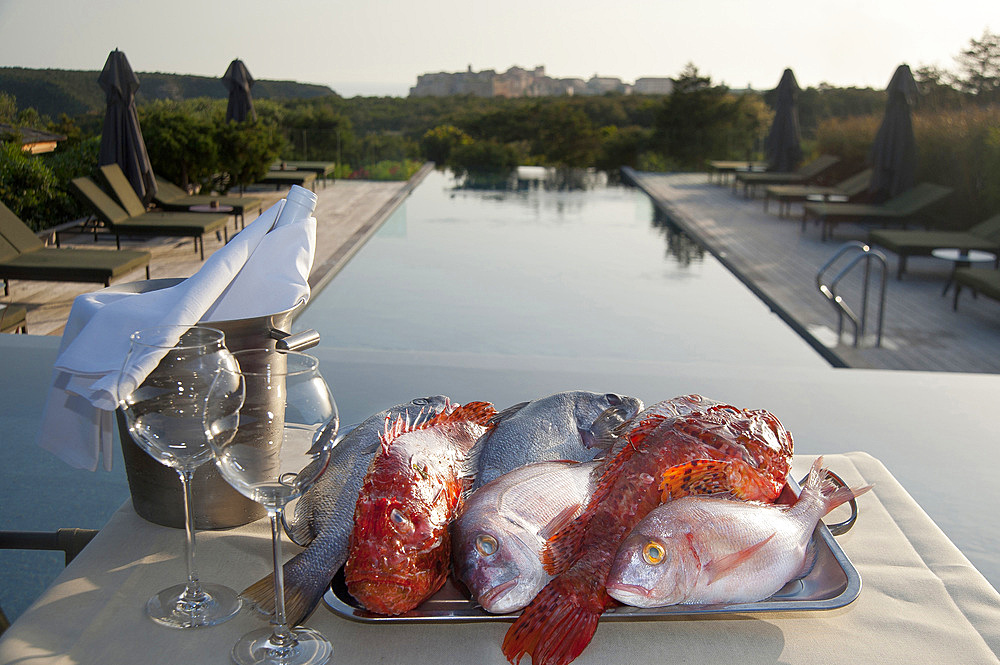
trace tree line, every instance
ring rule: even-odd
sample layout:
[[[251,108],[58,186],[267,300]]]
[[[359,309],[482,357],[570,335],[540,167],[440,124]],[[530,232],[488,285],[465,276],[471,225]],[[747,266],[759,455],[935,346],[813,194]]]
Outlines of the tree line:
[[[231,124],[224,120],[225,99],[157,100],[139,105],[139,118],[155,172],[183,186],[222,191],[254,182],[275,160],[313,160],[337,162],[337,177],[408,176],[411,165],[428,159],[459,174],[503,175],[520,164],[599,169],[615,175],[622,166],[655,171],[701,170],[709,159],[756,159],[763,154],[763,142],[772,119],[775,91],[733,91],[702,74],[690,63],[678,75],[671,95],[621,95],[532,98],[431,97],[393,98],[321,96],[304,99],[257,99],[257,121]],[[69,178],[95,171],[102,113],[64,114],[53,120],[32,109],[18,109],[15,98],[0,91],[0,124],[47,129],[68,137],[54,154],[30,158],[9,147],[0,152],[0,199],[37,226],[56,223],[84,214],[65,186]],[[923,66],[914,72],[921,93],[916,109],[927,116],[996,108],[1000,102],[1000,36],[987,31],[958,55],[956,73]],[[885,90],[822,85],[799,91],[798,110],[806,155],[836,147],[830,126],[844,127],[848,119],[867,118],[869,127],[882,112],[886,99]]]

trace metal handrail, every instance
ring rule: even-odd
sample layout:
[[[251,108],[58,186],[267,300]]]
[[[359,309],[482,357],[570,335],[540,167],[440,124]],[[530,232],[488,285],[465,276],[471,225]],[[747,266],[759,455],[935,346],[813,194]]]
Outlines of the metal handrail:
[[[881,346],[883,332],[886,285],[887,262],[884,254],[859,241],[852,241],[843,245],[819,270],[816,277],[817,288],[832,305],[838,313],[838,326],[837,335],[838,341],[843,333],[844,317],[846,316],[853,326],[854,336],[854,347],[858,348],[866,330],[871,274],[871,265],[874,260],[881,269],[881,281],[878,308],[878,321],[876,346]],[[839,283],[860,261],[864,261],[864,271],[860,311],[860,318],[847,304],[837,290]],[[824,281],[824,275],[840,258],[851,253],[848,261],[830,281]]]

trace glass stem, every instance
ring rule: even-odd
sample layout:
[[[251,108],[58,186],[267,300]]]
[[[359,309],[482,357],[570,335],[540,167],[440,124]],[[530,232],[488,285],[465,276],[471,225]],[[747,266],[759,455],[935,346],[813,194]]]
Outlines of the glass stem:
[[[284,591],[280,519],[282,511],[280,508],[269,512],[272,533],[275,600],[275,615],[273,619],[273,632],[271,638],[272,644],[280,649],[289,649],[297,643],[294,635],[287,624]]]
[[[194,470],[186,469],[178,471],[183,488],[185,521],[186,543],[187,583],[182,600],[187,603],[202,603],[205,599],[195,567],[195,529],[192,505],[192,485]]]

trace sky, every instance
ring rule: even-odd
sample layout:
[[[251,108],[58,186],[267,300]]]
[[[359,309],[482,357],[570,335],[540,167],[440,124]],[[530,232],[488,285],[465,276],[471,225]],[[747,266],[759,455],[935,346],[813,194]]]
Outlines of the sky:
[[[814,0],[617,0],[506,0],[502,2],[433,0],[189,0],[0,0],[0,66],[86,70],[101,70],[111,50],[122,49],[135,72],[160,72],[221,77],[234,57],[244,61],[253,77],[328,85],[341,96],[371,95],[406,96],[420,74],[433,72],[542,67],[554,78],[618,77],[628,84],[642,77],[677,77],[689,62],[714,83],[765,90],[775,88],[785,67],[791,67],[801,88],[821,84],[885,88],[898,64],[958,71],[955,56],[986,31],[1000,32],[1000,11],[995,0],[841,0],[821,3]]]

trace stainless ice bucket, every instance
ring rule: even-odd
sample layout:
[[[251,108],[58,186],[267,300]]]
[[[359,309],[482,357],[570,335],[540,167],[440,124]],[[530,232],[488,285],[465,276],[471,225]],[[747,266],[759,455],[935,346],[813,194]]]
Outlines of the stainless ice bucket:
[[[120,408],[116,414],[118,427],[133,506],[138,515],[152,523],[184,529],[183,491],[176,471],[157,462],[140,448],[131,437]],[[195,471],[192,487],[193,497],[192,510],[196,529],[218,529],[239,526],[263,517],[266,513],[262,506],[238,493],[221,476],[213,463],[205,463]],[[289,310],[266,316],[224,321],[215,321],[205,324],[224,332],[226,346],[232,351],[256,348],[303,350],[319,343],[319,334],[311,329],[291,336],[288,332],[296,307]],[[105,290],[132,293],[142,293],[172,286],[184,280],[171,278],[149,280],[112,286]]]

